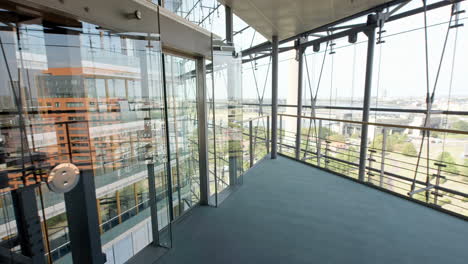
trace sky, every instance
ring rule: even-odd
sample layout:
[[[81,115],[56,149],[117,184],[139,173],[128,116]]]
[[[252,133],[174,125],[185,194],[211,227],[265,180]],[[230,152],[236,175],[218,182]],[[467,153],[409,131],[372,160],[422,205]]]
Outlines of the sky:
[[[383,29],[387,32],[383,33],[385,43],[376,46],[374,58],[374,68],[372,96],[385,97],[426,97],[426,69],[424,31],[424,16],[419,14],[392,22],[386,23]],[[364,90],[364,82],[366,63],[367,37],[363,34],[359,34],[357,44],[353,45],[349,44],[345,38],[336,42],[335,54],[326,56],[318,98],[323,99],[329,98],[331,93],[332,97],[362,98]],[[450,30],[445,53],[436,90],[436,97],[447,97],[450,93],[452,98],[468,96],[468,39],[468,30],[466,26]],[[432,91],[440,59],[450,17],[451,7],[446,7],[427,12],[430,91]],[[249,63],[243,65],[243,99],[256,98],[255,81],[261,90],[266,87],[265,98],[271,98],[271,71],[268,67],[269,59],[265,59],[257,61],[257,66]],[[297,72],[294,72],[295,52],[281,53],[279,59],[279,99],[285,99],[288,95],[288,89],[295,86]],[[323,57],[324,44],[320,53],[314,53],[310,47],[306,52],[311,86],[315,91]],[[243,33],[235,45],[250,46],[252,39],[252,33]],[[421,1],[412,1],[403,10],[421,6]],[[235,29],[242,28],[246,25],[235,19]],[[260,36],[256,36],[253,45],[266,41]],[[309,82],[304,72],[304,87],[309,91]],[[461,14],[461,23],[466,23],[467,14]],[[467,9],[467,3],[462,1],[462,10]],[[256,80],[254,78],[252,68],[255,68]]]

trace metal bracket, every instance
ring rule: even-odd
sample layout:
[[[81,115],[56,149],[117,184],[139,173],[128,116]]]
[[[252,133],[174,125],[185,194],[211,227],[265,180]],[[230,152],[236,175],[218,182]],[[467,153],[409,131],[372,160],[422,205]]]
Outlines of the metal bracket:
[[[382,44],[386,42],[382,40],[382,34],[386,32],[383,28],[386,21],[390,17],[391,13],[388,11],[386,12],[381,12],[377,13],[376,22],[377,26],[379,29],[377,33],[378,35],[376,44]]]
[[[452,25],[450,25],[450,29],[455,28],[461,27],[465,25],[462,23],[460,23],[459,15],[465,13],[465,10],[460,10],[460,2],[459,2],[452,4],[452,11],[451,15],[454,16],[455,16],[454,24]]]
[[[296,53],[295,60],[298,61],[299,61],[299,57],[301,53],[300,51],[301,47],[300,47],[302,43],[303,43],[307,42],[307,38],[306,37],[302,37],[298,39],[294,42],[295,50],[296,48]]]
[[[408,193],[409,196],[412,197],[414,196],[412,195],[422,192],[427,191],[431,189],[435,188],[435,185],[429,185],[429,186],[416,190],[409,192]]]
[[[47,184],[50,190],[57,193],[64,193],[69,191],[73,189],[77,185],[79,181],[80,173],[78,167],[71,163],[62,163],[53,168],[50,172],[49,177]]]
[[[332,55],[336,53],[334,50],[334,46],[337,44],[332,41],[331,42],[329,45],[330,49],[329,55]]]

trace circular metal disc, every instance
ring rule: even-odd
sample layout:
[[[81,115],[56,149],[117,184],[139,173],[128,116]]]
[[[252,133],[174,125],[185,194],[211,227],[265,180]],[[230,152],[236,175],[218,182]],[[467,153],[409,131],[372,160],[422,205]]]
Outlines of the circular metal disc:
[[[49,174],[48,185],[49,189],[57,193],[65,193],[73,189],[77,184],[79,180],[79,171],[78,167],[73,164],[69,163],[64,163],[58,165],[51,170]]]

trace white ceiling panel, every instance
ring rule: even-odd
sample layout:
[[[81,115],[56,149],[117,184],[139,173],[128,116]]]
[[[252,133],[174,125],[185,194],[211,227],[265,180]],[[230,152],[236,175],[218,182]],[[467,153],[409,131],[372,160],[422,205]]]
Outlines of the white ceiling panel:
[[[288,38],[347,17],[391,1],[389,0],[217,0],[220,2],[231,7],[234,13],[266,38],[271,40],[271,36],[277,35],[280,40]]]

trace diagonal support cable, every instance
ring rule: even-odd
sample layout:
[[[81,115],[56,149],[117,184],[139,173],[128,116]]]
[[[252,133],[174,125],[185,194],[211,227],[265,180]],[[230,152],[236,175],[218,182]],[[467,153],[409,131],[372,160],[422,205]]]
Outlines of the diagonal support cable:
[[[430,91],[429,72],[428,40],[427,25],[427,7],[426,2],[427,1],[423,0],[424,8],[424,19],[425,41],[426,79],[426,116],[424,122],[424,127],[429,127],[430,123],[431,113],[436,91],[441,69],[445,53],[453,16],[453,5],[452,7],[451,14],[447,29],[443,47],[440,59],[432,92]],[[426,156],[426,188],[429,188],[430,174],[429,161],[430,147],[430,132],[425,130],[423,132],[416,165],[415,173],[409,194],[410,196],[415,193],[416,181],[417,176],[423,150],[424,142],[425,138],[427,142]],[[426,192],[426,202],[429,198],[429,192]]]
[[[316,104],[318,93],[320,86],[323,73],[324,66],[326,61],[326,57],[329,44],[327,40],[326,45],[326,46],[323,57],[317,85],[315,93],[315,95],[312,90],[312,86],[310,80],[309,68],[308,67],[307,58],[305,61],[306,68],[310,94],[311,94],[311,117],[314,118],[316,117]],[[306,148],[304,154],[303,159],[306,159],[308,151],[310,138],[310,134],[312,123],[313,122],[309,122],[306,145],[305,148]],[[318,148],[318,139],[320,136],[317,131],[316,121],[317,120],[313,119],[316,141],[316,148]]]

